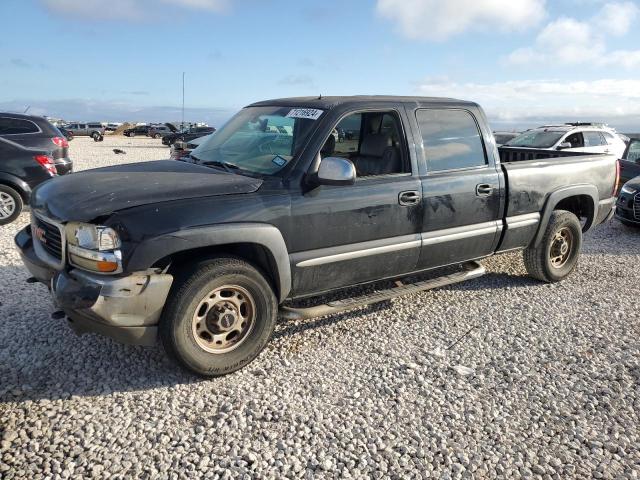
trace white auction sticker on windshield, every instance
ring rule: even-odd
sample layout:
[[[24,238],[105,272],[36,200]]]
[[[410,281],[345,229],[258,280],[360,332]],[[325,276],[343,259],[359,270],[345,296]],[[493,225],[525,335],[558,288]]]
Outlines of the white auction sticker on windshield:
[[[324,110],[309,108],[297,108],[290,110],[286,117],[295,118],[317,120],[322,114]]]

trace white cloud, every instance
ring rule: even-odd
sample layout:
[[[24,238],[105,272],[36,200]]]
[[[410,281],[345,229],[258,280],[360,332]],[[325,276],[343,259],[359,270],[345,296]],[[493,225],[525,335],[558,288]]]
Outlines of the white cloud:
[[[161,0],[157,2],[153,0],[109,0],[105,4],[105,0],[41,0],[44,5],[54,12],[72,16],[99,19],[115,19],[138,20],[153,18],[157,18],[162,15],[163,9],[170,7],[220,12],[228,8],[229,0]]]
[[[566,121],[579,120],[606,121],[614,123],[621,118],[640,119],[640,79],[603,79],[591,81],[530,80],[489,83],[462,83],[440,79],[427,79],[417,87],[420,94],[428,96],[443,96],[475,101],[485,108],[492,119],[503,121],[518,121],[530,119],[541,119]]]
[[[534,25],[545,17],[545,0],[377,0],[377,14],[394,22],[402,34],[413,39],[436,40],[443,40],[469,30],[485,30],[498,29],[502,31],[511,31]]]
[[[607,3],[602,9],[597,17],[593,21],[595,27],[611,35],[620,36],[627,34],[634,21],[638,16],[639,10],[637,6],[630,1],[619,3]]]
[[[506,63],[525,66],[538,64],[542,62],[568,65],[589,64],[600,67],[615,66],[621,65],[626,68],[632,68],[640,65],[640,50],[623,50],[608,51],[606,44],[606,35],[617,36],[625,35],[630,30],[633,21],[637,18],[640,11],[634,3],[630,2],[606,3],[594,17],[586,21],[579,21],[573,18],[562,17],[547,24],[537,36],[533,46],[518,49],[509,54],[506,58]]]

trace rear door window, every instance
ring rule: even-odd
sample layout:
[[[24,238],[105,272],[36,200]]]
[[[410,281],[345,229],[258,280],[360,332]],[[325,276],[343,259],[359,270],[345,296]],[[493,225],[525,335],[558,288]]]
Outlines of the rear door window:
[[[40,130],[34,122],[28,120],[12,118],[8,117],[0,117],[0,135],[10,135],[21,134],[38,133]]]
[[[584,132],[584,141],[585,147],[594,147],[604,145],[606,145],[606,142],[600,132],[590,131],[586,131],[588,132]]]
[[[467,110],[451,109],[421,109],[416,111],[416,116],[422,137],[428,172],[434,172],[447,170],[468,168],[484,166],[487,162],[481,135],[474,117]]]

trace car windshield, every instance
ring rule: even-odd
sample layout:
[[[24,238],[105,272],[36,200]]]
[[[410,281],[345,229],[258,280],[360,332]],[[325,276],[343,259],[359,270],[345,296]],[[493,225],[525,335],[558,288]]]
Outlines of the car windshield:
[[[275,175],[294,159],[306,142],[313,129],[314,123],[322,115],[322,110],[290,107],[265,106],[263,107],[248,107],[242,110],[220,129],[213,134],[202,144],[192,151],[191,156],[198,163],[226,168],[232,168],[249,173],[264,175]]]
[[[557,142],[566,132],[562,131],[549,131],[545,130],[543,131],[537,130],[539,131],[530,131],[522,134],[507,142],[505,146],[540,148],[549,148],[556,144]]]

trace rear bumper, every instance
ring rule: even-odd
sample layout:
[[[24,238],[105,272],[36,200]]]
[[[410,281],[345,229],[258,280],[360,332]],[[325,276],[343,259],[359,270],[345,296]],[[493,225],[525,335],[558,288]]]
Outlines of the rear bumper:
[[[93,274],[77,269],[55,271],[39,260],[35,253],[29,227],[18,233],[15,240],[23,261],[30,273],[41,282],[50,286],[55,305],[64,311],[69,320],[69,325],[77,334],[90,333],[97,333],[108,336],[122,343],[146,345],[153,345],[156,340],[158,322],[173,280],[171,275],[153,272],[142,272],[120,277],[115,277]]]
[[[595,225],[598,225],[605,222],[609,221],[613,216],[616,209],[615,198],[611,196],[611,198],[604,200],[600,200],[598,207],[598,213]]]
[[[64,175],[73,172],[73,162],[68,158],[60,158],[55,160],[55,165],[58,175]]]

